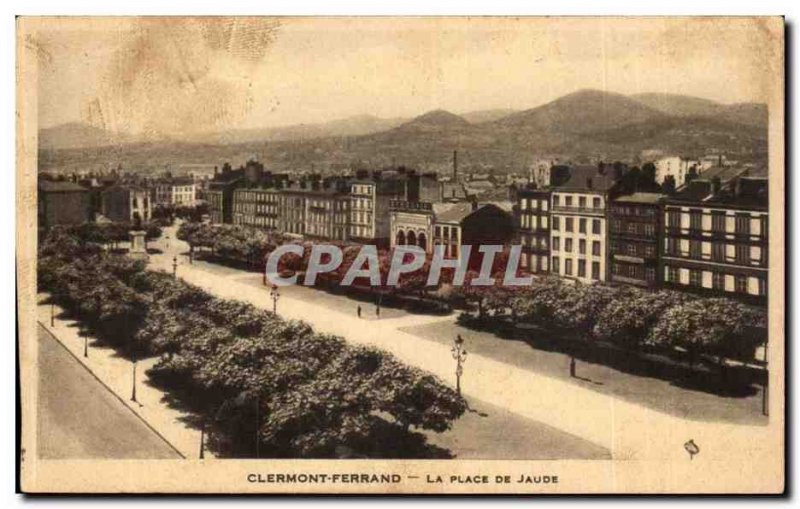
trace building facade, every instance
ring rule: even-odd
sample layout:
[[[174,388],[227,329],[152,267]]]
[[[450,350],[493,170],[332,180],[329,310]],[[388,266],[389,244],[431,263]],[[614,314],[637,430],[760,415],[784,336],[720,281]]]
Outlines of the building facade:
[[[653,193],[634,193],[635,194],[620,197],[612,201],[609,208],[609,238],[611,258],[610,281],[617,283],[622,283],[648,287],[658,286],[661,278],[659,269],[662,226],[662,203],[664,195]]]
[[[570,176],[566,183],[554,187],[551,194],[550,273],[588,283],[608,280],[609,260],[606,213],[608,200],[615,181],[611,176],[594,166],[578,166],[570,168]]]
[[[277,230],[280,226],[280,212],[279,208],[280,198],[278,190],[271,188],[266,189],[258,188],[240,188],[233,191],[233,224],[260,228],[270,230]]]
[[[156,183],[154,187],[155,195],[155,205],[161,205],[184,206],[194,206],[197,201],[197,186],[191,178],[173,178],[163,180]]]
[[[768,215],[767,178],[738,176],[726,181],[720,178],[711,181],[703,179],[695,180],[666,201],[664,207],[665,237],[663,241],[663,282],[668,286],[719,295],[737,296],[763,303],[768,293]]]
[[[523,188],[516,192],[516,224],[519,236],[519,240],[522,250],[521,266],[532,273],[544,274],[549,272],[550,258],[550,207],[551,193],[550,189]]]
[[[412,245],[421,247],[428,253],[433,253],[433,236],[435,215],[434,210],[434,204],[429,202],[417,202],[401,200],[391,200],[390,205],[390,247]]]
[[[91,202],[89,190],[75,183],[69,182],[40,180],[37,185],[38,223],[39,227],[46,229],[56,225],[74,225],[86,222],[91,219]]]
[[[151,191],[145,188],[133,185],[125,184],[120,184],[107,188],[102,194],[102,215],[111,221],[120,222],[137,222],[135,221],[147,222],[151,220],[152,214],[152,200]]]

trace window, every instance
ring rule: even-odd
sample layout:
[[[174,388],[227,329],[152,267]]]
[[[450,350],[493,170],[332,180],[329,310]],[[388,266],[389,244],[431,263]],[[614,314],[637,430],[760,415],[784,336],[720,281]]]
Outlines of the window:
[[[702,220],[702,211],[694,209],[690,211],[690,229],[696,231],[701,230]]]
[[[567,238],[566,240],[565,238],[565,246],[564,250],[567,252],[572,252],[573,248],[572,240],[571,238]]]
[[[679,277],[678,274],[678,269],[675,267],[668,266],[670,267],[667,267],[667,281],[670,282],[678,282]]]
[[[552,268],[553,272],[558,273],[560,272],[560,261],[558,257],[553,255],[552,260]]]
[[[593,208],[601,208],[601,199],[598,197],[594,197],[593,200]]]
[[[644,228],[644,234],[648,236],[655,236],[656,232],[656,229],[654,224],[650,223],[645,223]]]
[[[560,249],[560,238],[558,237],[553,237],[552,243],[552,247],[553,251],[559,251]]]
[[[579,232],[582,233],[586,233],[587,218],[580,218],[579,221]]]
[[[599,219],[593,219],[592,224],[592,233],[595,234],[601,234],[601,223]]]
[[[750,250],[748,245],[741,244],[737,244],[735,253],[736,257],[736,262],[740,264],[749,264],[750,260],[749,259]]]
[[[655,276],[656,272],[654,268],[648,266],[645,270],[645,277],[646,281],[651,282],[655,281]]]
[[[574,219],[570,217],[566,217],[568,218],[565,218],[565,231],[569,232],[573,232],[574,231],[573,227]]]
[[[586,208],[586,197],[582,197],[584,196],[580,197],[579,198],[579,207],[582,208]]]
[[[680,228],[680,211],[668,211],[667,214],[668,226],[671,228]]]
[[[712,242],[712,260],[717,261],[725,261],[725,244],[721,242]]]
[[[656,256],[655,250],[655,246],[651,244],[649,244],[645,246],[644,253],[645,257],[652,258]]]
[[[712,285],[713,289],[718,290],[724,290],[724,283],[725,277],[724,273],[720,272],[714,272],[712,275]]]
[[[747,281],[747,276],[737,275],[735,278],[735,291],[738,293],[747,293],[748,288]]]
[[[735,230],[736,234],[743,235],[750,235],[750,214],[737,214],[735,221]]]
[[[591,276],[593,280],[599,280],[600,278],[600,263],[596,261],[595,261],[593,262],[592,263],[592,276]]]
[[[586,254],[586,240],[584,239],[580,239],[579,242],[579,253],[582,254]]]
[[[691,258],[700,259],[701,257],[701,242],[698,240],[690,240],[689,251],[689,255]]]
[[[554,196],[553,194],[553,205],[554,207],[558,207],[560,204],[560,195],[555,194]]]
[[[571,207],[572,205],[572,196],[566,196],[565,199],[565,206],[567,207]]]
[[[666,254],[669,255],[673,255],[673,256],[678,254],[678,240],[674,238],[669,238],[667,239],[666,250]]]
[[[600,253],[601,247],[601,243],[598,241],[593,241],[592,244],[592,253],[594,256],[598,256],[602,253]]]
[[[555,232],[560,230],[560,217],[555,215],[552,219],[552,228]]]
[[[586,261],[584,260],[579,260],[578,263],[578,276],[581,277],[586,277]]]
[[[725,212],[715,211],[712,214],[712,232],[717,233],[725,233]]]
[[[572,259],[568,258],[565,261],[565,275],[572,275]]]
[[[761,296],[766,296],[767,294],[767,283],[765,279],[759,277],[758,282],[758,295]]]
[[[696,269],[692,269],[691,271],[690,269],[690,285],[698,287],[701,286],[701,271]]]

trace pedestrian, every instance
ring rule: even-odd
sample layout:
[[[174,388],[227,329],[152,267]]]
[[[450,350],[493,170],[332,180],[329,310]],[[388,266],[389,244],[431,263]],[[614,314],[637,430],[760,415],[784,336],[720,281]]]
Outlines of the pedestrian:
[[[358,305],[357,308],[357,314],[358,318],[361,318],[362,309],[360,305]]]
[[[574,357],[571,357],[570,362],[569,371],[570,369],[570,377],[575,378],[576,374],[576,362]]]
[[[376,307],[376,318],[380,319],[380,305],[379,305],[377,306]]]

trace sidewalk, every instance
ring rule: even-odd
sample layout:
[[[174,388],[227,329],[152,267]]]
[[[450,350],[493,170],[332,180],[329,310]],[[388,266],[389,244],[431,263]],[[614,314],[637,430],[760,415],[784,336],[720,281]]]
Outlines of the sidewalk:
[[[51,309],[49,304],[42,304],[48,294],[39,293],[37,314],[39,324],[48,331],[83,365],[124,404],[142,419],[145,423],[178,451],[184,458],[195,459],[199,458],[200,431],[186,424],[193,419],[193,415],[170,407],[166,402],[165,393],[151,386],[146,372],[155,364],[158,358],[147,358],[136,363],[136,402],[131,401],[132,391],[133,367],[130,361],[119,356],[112,348],[105,346],[93,346],[94,338],[89,338],[88,357],[84,357],[84,337],[80,336],[77,322],[58,318],[63,310],[55,305],[55,318],[53,328],[50,324]],[[204,455],[207,460],[215,457],[207,448]]]

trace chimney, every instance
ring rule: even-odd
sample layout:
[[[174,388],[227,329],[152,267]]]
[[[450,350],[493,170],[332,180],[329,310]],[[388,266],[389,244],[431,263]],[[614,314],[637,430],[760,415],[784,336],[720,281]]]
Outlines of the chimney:
[[[457,151],[454,150],[453,155],[453,180],[456,181],[457,179],[458,170],[457,155]]]

